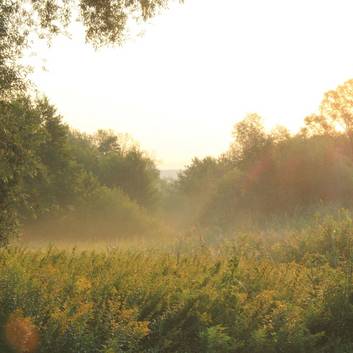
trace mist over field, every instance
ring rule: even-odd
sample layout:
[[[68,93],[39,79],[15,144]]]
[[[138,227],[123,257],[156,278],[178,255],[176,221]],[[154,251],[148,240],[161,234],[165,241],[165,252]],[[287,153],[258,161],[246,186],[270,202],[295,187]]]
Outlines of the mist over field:
[[[353,84],[349,45],[351,26],[349,1],[298,2],[295,6],[288,1],[233,1],[99,0],[3,0],[0,5],[0,353],[353,353]],[[39,71],[35,55],[48,55],[48,71]],[[249,101],[259,113],[249,113]],[[282,125],[276,125],[280,111]]]

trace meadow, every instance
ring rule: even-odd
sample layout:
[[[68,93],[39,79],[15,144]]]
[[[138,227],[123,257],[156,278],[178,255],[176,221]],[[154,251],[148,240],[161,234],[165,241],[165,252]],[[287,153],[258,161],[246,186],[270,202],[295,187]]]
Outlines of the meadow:
[[[240,232],[227,240],[212,241],[195,234],[177,240],[164,247],[111,247],[104,250],[61,250],[54,247],[35,249],[8,246],[0,250],[0,325],[3,329],[0,346],[0,352],[79,353],[118,353],[122,352],[139,353],[214,353],[331,352],[353,352],[353,290],[352,286],[353,264],[353,224],[351,212],[341,210],[333,216],[317,217],[303,229],[260,232]]]
[[[262,11],[257,4],[250,5],[251,12],[238,15],[246,21],[239,22],[232,9],[229,19],[216,15],[225,4],[211,6],[208,20],[187,22],[175,12],[175,35],[165,29],[159,46],[143,45],[144,51],[125,62],[137,41],[124,53],[120,51],[103,64],[89,65],[89,47],[79,55],[72,43],[67,55],[62,44],[52,66],[54,75],[45,80],[46,93],[35,84],[39,64],[44,75],[46,58],[35,58],[43,45],[82,33],[87,43],[96,49],[104,46],[112,56],[114,47],[142,34],[146,25],[170,5],[184,0],[2,0],[0,4],[0,353],[353,353],[353,78],[325,93],[317,110],[305,117],[301,129],[288,128],[297,111],[306,111],[309,98],[304,89],[323,91],[334,82],[327,75],[333,72],[342,80],[337,64],[319,67],[336,52],[349,63],[342,33],[349,33],[349,28],[332,25],[339,6],[329,7],[326,19],[324,7],[298,8],[266,4]],[[270,103],[276,116],[286,104],[288,111],[287,126],[272,126],[270,116],[264,120],[258,113],[247,113],[241,121],[235,110],[251,101],[258,108]],[[229,148],[218,150],[228,138],[222,131],[229,123],[230,114],[235,116]],[[240,29],[230,33],[227,22],[242,23]],[[162,171],[162,164],[180,168],[179,173]],[[219,26],[225,29],[232,39],[213,33]],[[198,11],[202,17],[208,12],[202,0]],[[339,16],[336,22],[346,26],[351,22]],[[188,46],[179,35],[179,31],[192,40]],[[310,41],[310,47],[296,35],[301,33]],[[226,54],[232,42],[237,55]],[[63,75],[54,72],[62,63],[65,67]],[[203,42],[208,49],[197,58]],[[316,46],[325,50],[315,59]],[[310,77],[316,77],[318,85],[310,85]],[[223,52],[218,44],[223,41],[228,49]],[[278,48],[278,55],[268,56],[273,48]],[[240,50],[239,39],[246,44],[246,50]],[[242,74],[233,76],[233,68],[239,68]],[[167,42],[178,51],[169,53]],[[118,131],[106,128],[108,120]],[[141,146],[130,134],[141,137]],[[240,93],[249,94],[249,99],[241,99]],[[234,85],[244,77],[243,87]],[[315,34],[305,30],[305,21]],[[266,45],[266,37],[277,41]],[[73,75],[82,68],[82,77]],[[303,47],[295,50],[295,41]],[[63,97],[69,97],[67,109]]]

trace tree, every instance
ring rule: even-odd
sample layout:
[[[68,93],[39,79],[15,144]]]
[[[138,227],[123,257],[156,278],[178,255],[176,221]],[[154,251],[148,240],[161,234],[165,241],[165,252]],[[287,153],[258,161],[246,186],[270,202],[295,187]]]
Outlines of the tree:
[[[131,21],[147,20],[154,16],[160,9],[167,6],[170,0],[48,0],[2,0],[0,6],[0,99],[6,99],[24,91],[26,87],[26,69],[17,62],[23,53],[24,49],[30,47],[36,36],[49,40],[59,33],[65,33],[71,23],[78,18],[82,23],[86,32],[86,40],[97,47],[109,44],[122,44],[126,36],[128,25]]]
[[[26,96],[28,85],[26,78],[28,68],[21,65],[19,60],[26,49],[30,48],[35,38],[42,38],[49,41],[56,35],[67,31],[70,24],[77,18],[81,21],[86,31],[86,40],[97,47],[109,44],[123,44],[130,21],[147,20],[168,4],[169,0],[16,0],[1,0],[0,5],[0,213],[0,243],[6,243],[10,235],[14,232],[19,221],[18,208],[49,208],[56,204],[69,204],[76,194],[90,189],[82,186],[86,183],[90,184],[91,177],[68,155],[68,128],[61,123],[61,118],[56,115],[53,107],[46,101],[34,102]],[[99,144],[100,152],[107,153],[120,149],[114,136],[101,134]],[[145,170],[153,170],[147,166]],[[156,175],[154,171],[149,174]]]
[[[263,126],[261,117],[257,114],[249,114],[241,121],[236,124],[233,131],[234,142],[231,146],[230,151],[231,158],[235,159],[237,161],[246,159],[251,157],[263,148],[267,141],[267,136]]]
[[[23,192],[25,181],[35,178],[42,171],[42,166],[39,158],[36,152],[45,138],[44,133],[40,130],[41,120],[40,115],[36,114],[33,106],[30,100],[24,98],[10,103],[0,101],[0,244],[6,243],[10,235],[14,233],[18,225],[18,211],[19,205],[24,205],[28,203],[28,195]]]
[[[323,116],[330,120],[337,125],[338,125],[346,131],[353,131],[353,80],[350,80],[339,86],[334,90],[328,91],[324,96],[320,109]]]
[[[87,135],[76,132],[71,132],[69,136],[69,141],[71,157],[87,171],[94,175],[101,184],[109,188],[116,188],[121,189],[124,193],[141,206],[149,208],[155,205],[158,197],[158,191],[159,173],[153,160],[146,155],[128,135],[116,133],[111,130],[99,130],[91,135]]]
[[[93,138],[99,152],[104,154],[113,153],[120,153],[121,149],[120,145],[118,141],[118,136],[111,130],[105,130],[99,129]]]
[[[45,99],[34,101],[27,97],[23,97],[12,102],[0,101],[0,243],[6,243],[11,235],[15,233],[18,226],[24,219],[34,218],[54,210],[63,210],[72,207],[81,198],[86,198],[99,183],[73,158],[68,143],[69,128],[62,122],[62,118],[56,112],[54,107]]]
[[[335,130],[334,126],[332,124],[327,117],[324,116],[319,114],[314,114],[307,116],[304,120],[305,126],[301,130],[302,135],[308,137],[320,135],[330,135],[334,134]]]
[[[204,195],[208,185],[212,184],[217,177],[220,172],[219,164],[215,158],[210,157],[206,157],[202,159],[197,158],[193,158],[192,163],[186,167],[186,169],[179,173],[178,177],[177,186],[179,190],[183,193],[191,195],[203,194]]]
[[[275,127],[271,130],[270,136],[269,136],[272,142],[272,143],[277,144],[287,141],[290,139],[291,135],[289,131],[286,127],[279,125]]]
[[[339,86],[334,90],[328,91],[325,95],[320,107],[321,113],[326,120],[330,126],[337,127],[345,132],[345,133],[348,138],[351,147],[352,159],[353,157],[353,80],[350,80]]]

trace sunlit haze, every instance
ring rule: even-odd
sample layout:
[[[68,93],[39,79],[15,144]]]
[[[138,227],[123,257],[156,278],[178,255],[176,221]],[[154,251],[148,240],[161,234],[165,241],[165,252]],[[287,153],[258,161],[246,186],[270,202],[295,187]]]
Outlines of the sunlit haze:
[[[352,18],[353,5],[351,1],[299,0],[295,1],[283,0],[186,0],[184,4],[176,4],[144,26],[145,35],[132,38],[119,48],[107,48],[96,51],[90,46],[85,44],[80,30],[76,28],[71,39],[61,37],[55,40],[50,49],[41,49],[38,56],[40,64],[31,77],[41,92],[45,93],[71,126],[90,133],[99,128],[108,128],[131,134],[157,161],[161,168],[181,168],[195,156],[217,155],[226,150],[231,140],[232,126],[249,112],[256,112],[263,116],[267,128],[280,123],[295,131],[302,123],[305,116],[316,111],[324,92],[353,77]],[[40,69],[44,63],[46,71]]]

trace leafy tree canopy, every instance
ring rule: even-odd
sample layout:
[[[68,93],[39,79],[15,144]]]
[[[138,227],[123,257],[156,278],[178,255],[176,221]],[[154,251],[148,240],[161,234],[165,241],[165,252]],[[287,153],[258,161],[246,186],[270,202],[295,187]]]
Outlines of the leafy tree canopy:
[[[1,89],[0,98],[9,98],[26,87],[26,70],[17,63],[24,49],[30,47],[34,38],[39,37],[49,40],[54,36],[65,31],[72,22],[79,20],[85,28],[87,42],[91,43],[96,47],[112,44],[123,44],[129,22],[147,20],[154,16],[160,9],[166,7],[170,0],[3,0],[0,4],[0,85]]]

